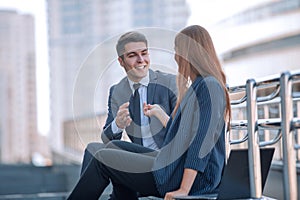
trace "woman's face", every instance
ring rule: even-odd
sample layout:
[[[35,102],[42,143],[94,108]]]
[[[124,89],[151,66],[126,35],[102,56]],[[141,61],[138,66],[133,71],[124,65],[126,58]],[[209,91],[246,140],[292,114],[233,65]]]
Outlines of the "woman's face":
[[[184,76],[185,76],[184,71],[184,67],[186,67],[185,63],[183,62],[185,61],[182,57],[179,52],[179,47],[175,45],[174,49],[175,51],[174,58],[177,64],[178,68],[178,74],[180,74]]]

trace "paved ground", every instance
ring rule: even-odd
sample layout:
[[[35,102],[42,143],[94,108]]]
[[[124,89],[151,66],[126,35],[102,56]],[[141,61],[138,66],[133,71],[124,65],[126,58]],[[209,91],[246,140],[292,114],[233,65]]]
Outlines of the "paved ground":
[[[112,189],[111,185],[104,191],[103,195],[98,199],[101,200],[107,200],[109,198],[109,194],[111,194]],[[139,200],[162,200],[161,198],[153,197],[141,197],[143,198],[139,198]]]

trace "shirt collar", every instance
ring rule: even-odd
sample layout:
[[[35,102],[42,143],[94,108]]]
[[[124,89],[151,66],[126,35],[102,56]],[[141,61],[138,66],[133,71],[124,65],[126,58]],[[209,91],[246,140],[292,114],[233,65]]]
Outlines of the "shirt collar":
[[[139,83],[142,85],[147,87],[149,83],[150,80],[149,75],[149,70],[147,74],[144,78],[143,77]],[[133,84],[137,83],[132,81],[127,77],[127,79],[128,79],[131,90],[134,91]]]

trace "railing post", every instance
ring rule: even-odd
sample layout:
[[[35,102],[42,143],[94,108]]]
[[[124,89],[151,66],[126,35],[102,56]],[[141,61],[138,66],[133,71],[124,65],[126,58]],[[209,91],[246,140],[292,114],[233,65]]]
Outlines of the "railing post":
[[[283,164],[284,186],[284,199],[291,200],[297,200],[297,184],[296,161],[294,145],[293,140],[293,134],[291,131],[291,124],[293,117],[293,111],[292,86],[292,82],[290,79],[290,73],[286,72],[282,73],[280,78],[281,92],[280,94],[281,100],[282,132],[283,157]]]
[[[257,132],[257,92],[256,83],[253,79],[249,79],[246,84],[247,104],[247,111],[248,125],[247,129],[248,133],[248,149],[249,167],[250,189],[252,198],[261,198],[262,196],[262,189],[261,172],[260,155],[259,140]]]

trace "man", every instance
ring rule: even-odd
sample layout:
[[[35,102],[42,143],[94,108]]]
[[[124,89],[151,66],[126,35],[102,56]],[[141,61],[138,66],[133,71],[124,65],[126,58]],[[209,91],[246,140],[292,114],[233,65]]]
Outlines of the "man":
[[[133,143],[136,143],[147,147],[152,150],[157,150],[161,148],[165,137],[165,129],[156,117],[149,118],[144,115],[142,109],[144,103],[151,104],[157,104],[161,106],[169,116],[176,104],[176,79],[175,75],[168,74],[157,71],[153,71],[149,69],[150,65],[150,61],[148,49],[148,43],[146,37],[141,33],[133,31],[134,32],[128,32],[121,36],[118,41],[116,47],[118,55],[118,60],[120,64],[125,70],[127,77],[125,77],[118,83],[110,88],[108,103],[108,115],[101,137],[105,144],[111,140],[120,140],[124,131],[125,131]],[[90,143],[86,148],[82,166],[82,173],[94,154],[106,145],[100,143]],[[137,89],[140,98],[139,107],[139,117],[133,115],[132,109],[136,109],[131,101],[135,92],[134,85],[139,83],[139,88]],[[133,118],[139,118],[138,121],[131,119]]]

